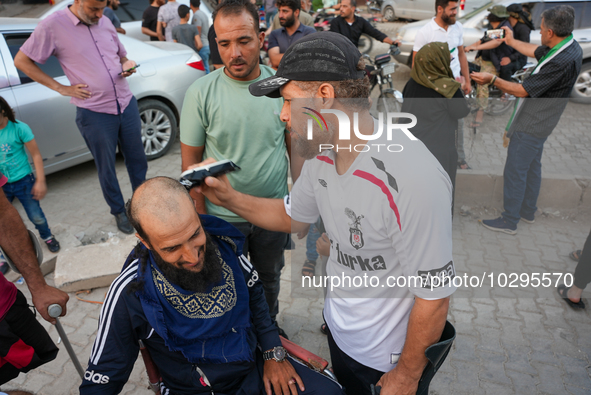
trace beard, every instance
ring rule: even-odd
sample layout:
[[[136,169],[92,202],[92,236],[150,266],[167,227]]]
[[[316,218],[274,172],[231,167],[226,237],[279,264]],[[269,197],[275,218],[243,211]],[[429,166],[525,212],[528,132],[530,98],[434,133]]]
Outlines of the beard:
[[[307,140],[307,129],[303,127],[301,128],[302,132],[300,133],[294,129],[294,125],[287,129],[291,132],[293,131],[297,137],[292,137],[292,149],[302,158],[306,160],[311,159],[320,154],[323,150],[319,149],[321,144],[333,144],[333,130],[338,130],[338,123],[334,123],[331,118],[326,120],[328,130],[314,131],[312,140]]]
[[[295,23],[295,17],[292,13],[292,15],[290,18],[282,19],[280,17],[280,25],[287,28],[292,27]]]
[[[232,77],[237,78],[244,78],[251,74],[257,65],[259,60],[259,56],[257,56],[251,64],[247,64],[249,63],[243,58],[236,59],[232,61],[226,66],[226,70]],[[241,65],[244,64],[248,66],[243,71],[238,73],[233,71],[233,69],[229,66],[236,65]]]
[[[82,7],[81,6],[78,10],[78,14],[81,20],[87,25],[97,25],[99,22],[100,18],[96,18],[94,19],[90,16],[85,13]]]
[[[175,266],[182,265],[187,262],[178,262],[174,264],[164,261],[158,253],[153,248],[151,251],[158,267],[166,278],[171,282],[185,290],[197,293],[204,293],[212,285],[218,282],[222,279],[222,265],[217,254],[218,249],[210,235],[206,231],[206,241],[203,267],[200,272],[195,272]]]
[[[447,24],[448,25],[452,25],[456,23],[456,18],[457,17],[448,15],[445,13],[443,13],[441,18],[443,22]]]

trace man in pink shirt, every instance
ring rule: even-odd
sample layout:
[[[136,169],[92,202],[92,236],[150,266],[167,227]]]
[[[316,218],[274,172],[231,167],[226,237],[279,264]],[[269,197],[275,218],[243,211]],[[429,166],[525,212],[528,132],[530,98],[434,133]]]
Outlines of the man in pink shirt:
[[[25,296],[10,282],[0,273],[0,386],[18,376],[20,372],[26,372],[52,360],[56,357],[58,350],[46,331],[37,320],[29,308]],[[1,188],[7,181],[6,177],[0,172],[0,240],[0,246],[22,274],[31,293],[34,305],[45,320],[55,323],[55,319],[48,316],[48,307],[52,304],[59,304],[62,308],[62,317],[66,312],[66,304],[69,298],[67,294],[57,289],[47,285],[39,267],[29,235],[23,222],[17,211],[7,199]]]
[[[76,122],[95,160],[104,197],[116,219],[118,228],[123,232],[130,234],[134,231],[125,214],[124,201],[115,172],[115,157],[118,142],[123,155],[133,190],[137,188],[145,179],[147,163],[141,138],[141,126],[137,104],[126,80],[136,70],[126,71],[136,66],[135,62],[127,59],[125,50],[111,21],[102,15],[107,0],[75,0],[73,5],[55,13],[40,22],[31,36],[23,45],[15,58],[15,66],[37,82],[65,96],[72,96],[71,103],[77,106]],[[43,72],[34,62],[43,63],[52,55],[56,56],[72,86],[62,85]]]

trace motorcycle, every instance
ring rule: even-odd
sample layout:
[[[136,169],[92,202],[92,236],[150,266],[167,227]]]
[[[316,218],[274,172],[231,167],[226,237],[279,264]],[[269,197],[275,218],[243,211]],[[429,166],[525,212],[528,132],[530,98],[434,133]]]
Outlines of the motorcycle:
[[[335,14],[330,14],[324,9],[320,9],[313,15],[314,19],[314,27],[318,32],[325,31],[330,31],[330,22],[335,18]]]
[[[377,111],[383,113],[400,112],[403,100],[402,93],[393,87],[392,76],[399,64],[391,62],[391,57],[397,55],[400,51],[396,45],[391,45],[387,54],[376,55],[373,60],[367,53],[362,56],[366,63],[366,72],[369,78],[371,86],[370,93],[378,85],[380,92],[377,102]]]

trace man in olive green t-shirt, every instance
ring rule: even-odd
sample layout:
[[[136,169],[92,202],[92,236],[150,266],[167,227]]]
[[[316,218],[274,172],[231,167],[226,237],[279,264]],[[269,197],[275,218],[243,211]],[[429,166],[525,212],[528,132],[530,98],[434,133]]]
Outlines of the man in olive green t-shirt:
[[[286,153],[290,154],[291,138],[279,116],[283,103],[281,99],[253,98],[248,89],[250,84],[273,75],[273,69],[258,63],[260,47],[264,39],[264,33],[259,32],[256,8],[249,2],[245,2],[242,14],[226,11],[222,4],[214,15],[214,23],[219,51],[225,67],[217,70],[193,83],[187,91],[182,111],[180,123],[182,170],[207,158],[218,160],[229,159],[241,167],[240,171],[228,174],[228,178],[237,191],[265,198],[282,198],[287,194],[288,160]],[[193,191],[192,195],[195,200],[199,212],[217,216],[233,224],[246,236],[244,254],[248,254],[263,283],[271,316],[274,320],[278,312],[278,299],[281,269],[284,265],[284,250],[290,241],[289,234],[268,231],[254,226],[226,209],[215,205]]]

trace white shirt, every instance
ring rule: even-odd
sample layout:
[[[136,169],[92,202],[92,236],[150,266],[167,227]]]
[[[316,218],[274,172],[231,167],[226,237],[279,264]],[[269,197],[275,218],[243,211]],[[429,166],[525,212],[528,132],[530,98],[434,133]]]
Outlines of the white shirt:
[[[455,274],[452,256],[451,204],[452,188],[450,179],[437,160],[420,141],[412,141],[399,130],[393,130],[393,141],[385,141],[385,130],[381,139],[367,142],[373,144],[387,144],[380,149],[359,154],[347,172],[342,175],[337,174],[334,164],[335,154],[332,150],[322,152],[318,157],[305,162],[300,176],[285,201],[286,211],[294,220],[313,224],[321,215],[331,244],[330,256],[327,265],[327,275],[333,277],[370,278],[374,276],[380,281],[377,287],[356,287],[355,282],[327,290],[324,315],[336,343],[345,353],[363,365],[386,372],[393,368],[404,345],[410,312],[414,303],[414,296],[427,299],[440,299],[451,295],[455,289],[451,285],[433,288],[422,286],[388,287],[387,277],[437,275],[442,273]],[[388,152],[385,146],[398,143],[403,146],[402,152]]]
[[[435,22],[435,17],[418,31],[414,41],[413,51],[417,52],[425,45],[432,42],[447,42],[452,55],[451,66],[452,72],[456,78],[461,76],[461,68],[458,55],[458,47],[463,46],[463,28],[461,23],[457,21],[454,25],[449,25],[447,31]]]

